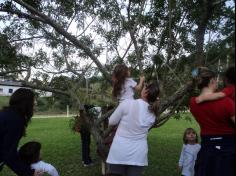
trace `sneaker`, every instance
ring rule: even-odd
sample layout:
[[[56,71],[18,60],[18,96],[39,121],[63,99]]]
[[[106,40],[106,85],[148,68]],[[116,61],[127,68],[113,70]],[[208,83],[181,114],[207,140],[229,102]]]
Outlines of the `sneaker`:
[[[88,164],[85,164],[84,162],[83,166],[85,167],[89,167],[94,165],[94,163],[92,162]]]

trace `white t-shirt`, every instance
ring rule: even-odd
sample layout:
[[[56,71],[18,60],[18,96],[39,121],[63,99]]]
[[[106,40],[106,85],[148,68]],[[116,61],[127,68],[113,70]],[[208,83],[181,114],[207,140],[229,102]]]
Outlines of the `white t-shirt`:
[[[137,84],[132,78],[127,78],[123,87],[121,91],[121,93],[119,97],[118,98],[119,102],[121,102],[127,99],[134,99],[135,89],[135,88]]]
[[[147,157],[148,151],[147,137],[149,129],[155,122],[155,115],[148,110],[149,104],[141,99],[137,100],[127,100],[120,103],[118,107],[112,115],[109,120],[109,125],[115,125],[119,124],[117,131],[110,149],[109,154],[107,159],[107,163],[112,164],[119,164],[139,166],[148,166],[148,161]]]
[[[59,176],[59,175],[55,167],[50,164],[43,161],[39,161],[39,162],[32,164],[31,163],[31,168],[37,170],[43,171],[45,173],[49,174],[51,176]]]
[[[182,170],[182,175],[189,176],[194,176],[194,170],[195,162],[197,158],[197,155],[200,150],[201,146],[200,144],[196,144],[192,145],[188,144],[186,145],[184,144],[182,148],[182,149],[179,162],[179,166],[184,168]]]

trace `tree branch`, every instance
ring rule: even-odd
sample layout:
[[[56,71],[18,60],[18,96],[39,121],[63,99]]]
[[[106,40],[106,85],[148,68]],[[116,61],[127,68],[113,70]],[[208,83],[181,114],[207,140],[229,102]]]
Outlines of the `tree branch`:
[[[189,81],[189,82],[178,90],[175,94],[168,98],[164,101],[161,102],[160,105],[158,112],[159,115],[165,111],[166,109],[174,104],[183,97],[187,93],[192,91],[194,87],[194,83],[193,81]]]
[[[7,74],[16,73],[26,72],[28,70],[24,69],[20,69],[22,70],[14,70],[8,71],[0,72],[0,76],[6,76]]]
[[[205,1],[200,1],[200,5],[201,7],[200,9],[202,13],[200,13],[200,16],[198,21],[196,22],[198,27],[196,33],[196,51],[195,66],[203,66],[204,64],[204,40],[205,34],[209,21],[211,18],[213,14],[214,8],[217,7],[213,5],[214,1],[215,0],[203,0]]]
[[[22,41],[36,39],[40,39],[45,37],[43,36],[34,36],[32,37],[24,38],[12,40],[9,41],[10,43]]]
[[[138,19],[135,20],[135,24],[134,25],[133,23],[131,27],[131,19],[132,20],[130,15],[131,1],[131,0],[129,2],[129,4],[127,9],[128,15],[128,20],[130,24],[129,29],[129,33],[132,41],[134,45],[136,55],[140,71],[140,73],[143,73],[143,68],[142,59],[143,61],[142,51],[138,45],[138,43],[135,36],[135,31],[137,31],[137,28],[139,21]],[[141,5],[138,17],[136,18],[139,18],[142,13],[144,9],[145,3],[147,1],[143,0]]]
[[[46,22],[42,19],[43,18],[38,17],[25,13],[22,12],[18,10],[6,9],[0,9],[0,12],[4,12],[9,13],[13,15],[15,14],[16,15],[20,18],[24,18],[33,20],[40,21],[44,23]]]
[[[41,86],[32,84],[28,82],[23,81],[22,84],[23,87],[27,87],[29,88],[41,90],[43,91],[50,92],[63,95],[69,96],[71,95],[67,92],[59,90],[49,87],[48,87],[44,85]]]
[[[59,25],[49,17],[40,12],[39,12],[31,6],[21,0],[13,0],[16,2],[27,9],[28,10],[32,13],[35,14],[41,18],[44,19],[43,23],[47,24],[54,28],[58,33],[62,35],[68,40],[74,44],[74,45],[80,49],[81,49],[92,59],[104,76],[110,83],[112,82],[109,74],[108,73],[107,69],[104,67],[103,66],[97,58],[92,52],[89,47],[85,46],[84,43],[80,42],[76,37],[66,31],[63,27]]]

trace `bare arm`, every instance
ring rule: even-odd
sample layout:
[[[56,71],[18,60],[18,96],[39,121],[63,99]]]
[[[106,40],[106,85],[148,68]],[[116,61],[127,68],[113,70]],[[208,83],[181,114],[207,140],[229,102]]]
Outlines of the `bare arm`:
[[[198,104],[206,101],[211,101],[223,98],[226,96],[225,93],[221,92],[216,92],[218,93],[214,93],[203,95],[201,95],[196,98],[196,101]]]
[[[138,85],[135,87],[135,91],[140,92],[142,89],[144,84],[145,78],[144,76],[140,76],[140,80]]]

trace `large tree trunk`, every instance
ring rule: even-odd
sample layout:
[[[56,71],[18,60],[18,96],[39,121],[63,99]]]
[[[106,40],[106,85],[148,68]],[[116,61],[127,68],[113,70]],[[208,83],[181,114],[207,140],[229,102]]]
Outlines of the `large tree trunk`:
[[[197,25],[198,27],[196,33],[196,51],[195,62],[195,66],[201,66],[205,65],[204,52],[204,39],[207,27],[208,24],[210,20],[213,15],[214,7],[214,0],[199,0],[200,8],[201,6],[200,11],[203,13],[200,13],[201,15],[197,21]]]
[[[196,67],[203,66],[204,64],[204,39],[206,30],[206,26],[201,25],[201,26],[199,25],[196,35],[196,54],[195,65]]]

